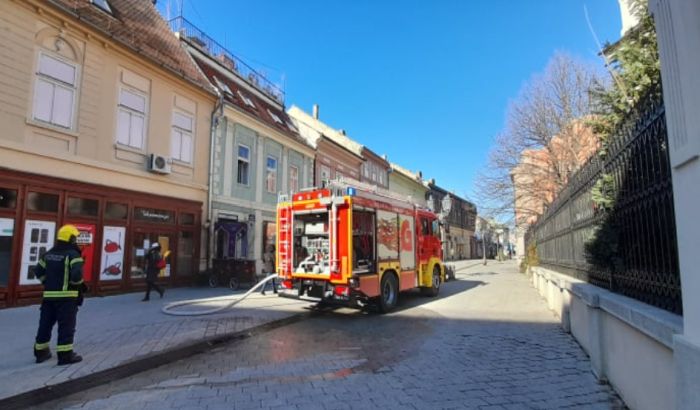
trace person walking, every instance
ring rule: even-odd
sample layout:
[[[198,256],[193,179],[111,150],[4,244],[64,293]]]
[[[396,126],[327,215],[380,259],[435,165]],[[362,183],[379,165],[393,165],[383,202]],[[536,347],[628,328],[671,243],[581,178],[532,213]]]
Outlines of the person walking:
[[[264,266],[263,269],[263,273],[269,274],[274,273],[275,249],[274,245],[268,245],[267,249],[263,256],[263,262]],[[274,278],[271,280],[273,292],[276,294],[278,293],[275,280]],[[261,294],[266,295],[265,290],[268,284],[269,283],[265,283],[262,287]]]
[[[50,339],[54,324],[58,323],[58,339],[56,349],[58,357],[58,365],[67,365],[82,361],[82,357],[74,352],[73,347],[78,307],[82,302],[82,297],[87,288],[84,283],[82,269],[84,262],[81,252],[76,243],[80,232],[74,225],[64,225],[58,231],[55,244],[50,250],[40,257],[39,261],[35,268],[35,275],[42,283],[44,287],[42,304],[40,310],[40,319],[34,347],[34,355],[37,363],[41,363],[51,358]]]
[[[150,293],[152,289],[156,290],[159,294],[161,298],[164,296],[164,290],[156,284],[157,279],[160,272],[165,266],[165,261],[161,255],[161,247],[158,242],[154,242],[151,246],[146,257],[146,264],[145,268],[147,288],[145,296],[142,301],[150,301]]]

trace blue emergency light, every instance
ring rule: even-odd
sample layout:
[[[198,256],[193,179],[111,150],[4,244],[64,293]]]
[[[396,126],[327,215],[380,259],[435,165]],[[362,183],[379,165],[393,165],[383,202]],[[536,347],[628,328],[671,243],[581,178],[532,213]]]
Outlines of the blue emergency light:
[[[347,195],[350,196],[355,196],[356,194],[356,188],[352,187],[348,187],[347,190]]]

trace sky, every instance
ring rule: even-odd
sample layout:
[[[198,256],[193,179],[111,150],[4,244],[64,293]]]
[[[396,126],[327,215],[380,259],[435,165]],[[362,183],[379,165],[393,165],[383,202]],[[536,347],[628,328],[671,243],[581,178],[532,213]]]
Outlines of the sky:
[[[182,15],[201,30],[248,63],[267,74],[274,81],[284,81],[287,107],[295,105],[310,113],[314,104],[320,104],[320,120],[333,127],[345,130],[350,137],[405,168],[422,171],[425,178],[435,178],[438,185],[466,198],[474,198],[474,180],[478,171],[484,166],[495,135],[503,129],[509,102],[516,98],[522,86],[535,74],[542,71],[554,53],[561,51],[601,66],[597,45],[586,21],[584,8],[600,41],[616,41],[619,37],[621,24],[618,0],[234,0],[159,0],[157,6],[163,15]]]

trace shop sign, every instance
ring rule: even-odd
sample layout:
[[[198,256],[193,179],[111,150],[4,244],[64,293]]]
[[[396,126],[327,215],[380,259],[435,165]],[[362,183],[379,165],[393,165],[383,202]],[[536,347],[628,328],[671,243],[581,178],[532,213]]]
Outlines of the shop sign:
[[[102,246],[102,255],[100,271],[100,280],[104,281],[121,280],[123,276],[124,246],[126,227],[110,226],[104,226]]]
[[[136,219],[154,222],[161,223],[172,223],[174,219],[174,213],[170,211],[161,210],[148,208],[140,208],[136,207],[135,210],[135,215]]]

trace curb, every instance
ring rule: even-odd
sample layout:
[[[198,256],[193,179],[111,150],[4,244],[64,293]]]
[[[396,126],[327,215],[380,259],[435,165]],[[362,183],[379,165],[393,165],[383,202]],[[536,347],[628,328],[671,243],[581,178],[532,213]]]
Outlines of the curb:
[[[22,409],[55,400],[143,372],[167,364],[199,354],[207,352],[223,344],[235,342],[259,335],[274,329],[296,323],[310,317],[313,312],[303,312],[285,318],[272,321],[237,332],[207,338],[193,343],[181,345],[149,356],[145,356],[117,366],[56,384],[42,387],[9,397],[0,399],[0,409],[8,410],[15,409]]]

